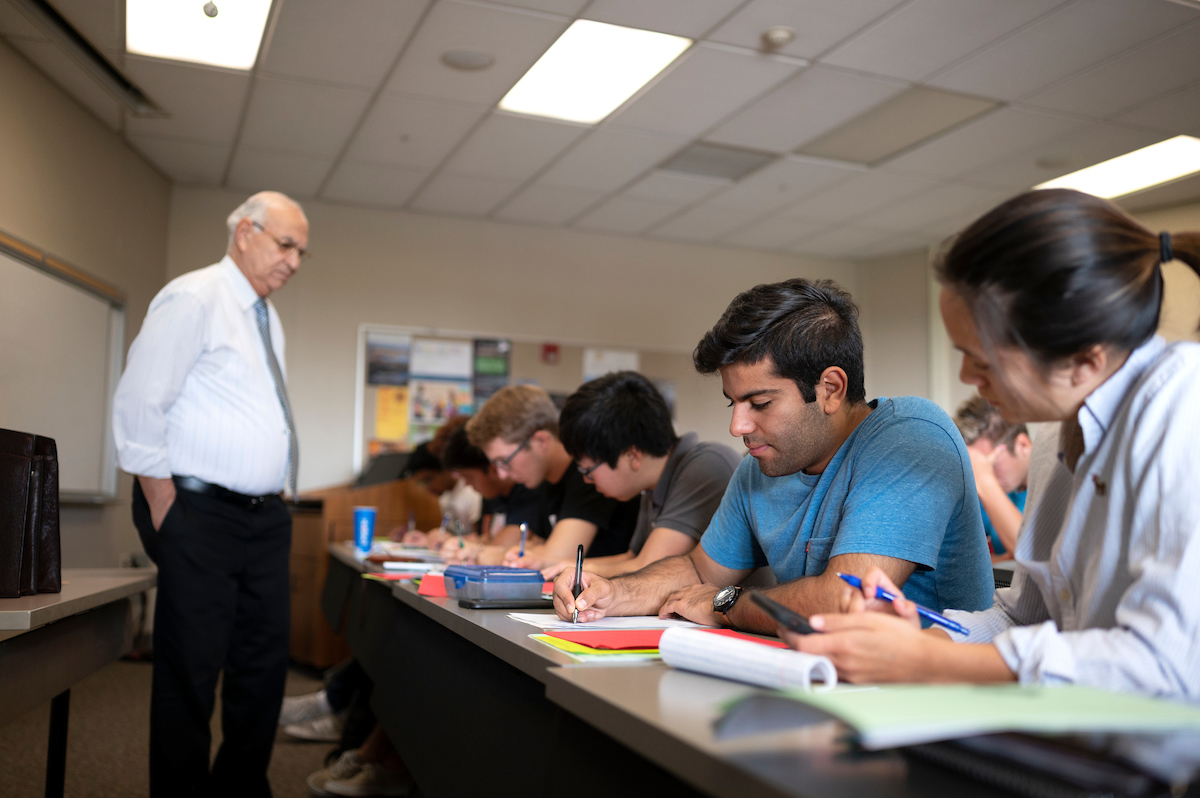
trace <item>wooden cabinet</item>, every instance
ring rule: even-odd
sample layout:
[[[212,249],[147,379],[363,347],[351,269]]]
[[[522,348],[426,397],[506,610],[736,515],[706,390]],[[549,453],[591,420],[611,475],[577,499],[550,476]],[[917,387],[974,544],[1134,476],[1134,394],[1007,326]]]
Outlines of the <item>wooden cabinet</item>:
[[[386,537],[394,528],[407,528],[410,512],[415,515],[417,528],[425,530],[437,527],[442,517],[436,497],[411,480],[398,480],[362,488],[342,487],[323,490],[302,498],[322,500],[320,508],[303,506],[292,510],[293,529],[290,565],[291,633],[289,652],[291,659],[325,669],[349,657],[350,653],[342,636],[335,633],[321,612],[319,602],[328,567],[328,545],[332,542],[353,539],[353,509],[358,506],[373,506],[377,508],[376,536]]]

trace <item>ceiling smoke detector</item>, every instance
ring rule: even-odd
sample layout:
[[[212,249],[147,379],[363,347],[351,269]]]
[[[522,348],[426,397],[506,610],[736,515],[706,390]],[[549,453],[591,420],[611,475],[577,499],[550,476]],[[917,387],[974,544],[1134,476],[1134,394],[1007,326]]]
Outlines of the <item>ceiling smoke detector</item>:
[[[205,3],[203,7],[203,11],[206,16],[210,18],[214,18],[218,16],[219,11],[215,3],[210,1]]]
[[[469,50],[453,50],[445,53],[441,56],[442,63],[452,68],[463,71],[478,71],[491,66],[494,62],[494,57],[481,52]]]
[[[769,51],[777,50],[792,42],[795,38],[796,34],[794,29],[786,26],[774,26],[765,30],[762,34],[761,38],[765,49]]]

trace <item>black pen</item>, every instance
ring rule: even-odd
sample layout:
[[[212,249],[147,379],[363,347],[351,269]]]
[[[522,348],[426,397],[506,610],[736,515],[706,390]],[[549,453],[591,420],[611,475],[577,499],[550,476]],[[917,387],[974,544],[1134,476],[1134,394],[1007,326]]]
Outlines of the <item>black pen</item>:
[[[582,576],[584,553],[584,547],[581,543],[577,549],[577,553],[574,584],[573,587],[573,596],[576,600],[582,591]],[[573,606],[573,610],[572,623],[577,623],[578,619],[578,611],[577,607]]]

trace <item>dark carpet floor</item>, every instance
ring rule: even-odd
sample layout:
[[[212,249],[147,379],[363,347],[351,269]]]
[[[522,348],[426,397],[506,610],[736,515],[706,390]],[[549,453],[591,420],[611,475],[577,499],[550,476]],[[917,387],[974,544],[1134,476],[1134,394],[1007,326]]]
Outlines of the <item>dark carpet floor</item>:
[[[71,692],[65,795],[69,798],[141,798],[148,795],[148,762],[149,709],[151,666],[147,663],[116,662],[76,685]],[[7,798],[40,798],[44,793],[49,710],[48,703],[0,729],[0,796]],[[323,766],[324,755],[332,748],[331,744],[298,742],[278,733],[269,775],[275,798],[307,798],[306,776]],[[322,683],[296,671],[288,673],[287,695],[299,695],[319,690]],[[219,701],[212,723],[215,754],[220,738]]]

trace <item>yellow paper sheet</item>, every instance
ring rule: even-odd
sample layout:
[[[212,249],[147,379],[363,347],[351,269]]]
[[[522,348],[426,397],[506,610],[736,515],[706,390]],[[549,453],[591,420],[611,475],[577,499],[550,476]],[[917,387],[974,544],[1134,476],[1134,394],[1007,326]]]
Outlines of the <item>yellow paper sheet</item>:
[[[408,386],[382,386],[377,389],[376,398],[375,427],[375,437],[381,440],[394,441],[401,441],[407,438],[409,421],[408,404]]]

